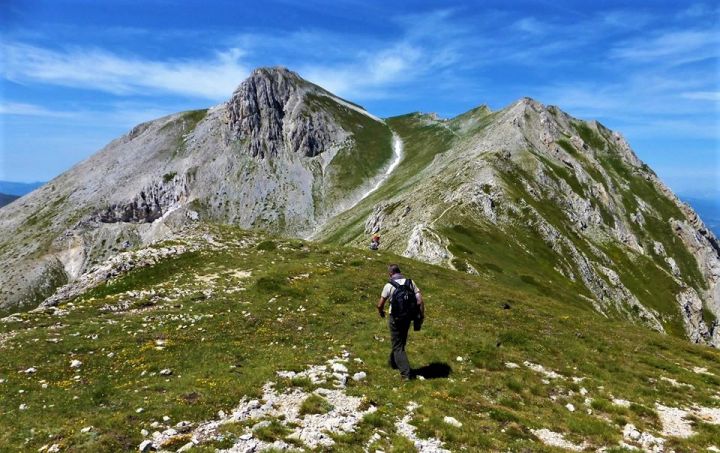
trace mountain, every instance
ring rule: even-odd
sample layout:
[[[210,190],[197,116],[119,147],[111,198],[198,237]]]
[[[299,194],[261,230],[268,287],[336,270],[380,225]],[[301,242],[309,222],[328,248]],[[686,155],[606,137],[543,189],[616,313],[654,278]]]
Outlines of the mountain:
[[[516,287],[391,254],[269,236],[224,225],[198,223],[187,227],[170,240],[119,254],[88,277],[74,299],[62,305],[6,317],[0,324],[0,441],[5,451],[218,451],[281,451],[290,447],[307,451],[533,451],[626,451],[632,447],[658,452],[714,451],[719,445],[720,351],[602,316],[587,303],[570,304],[525,285]],[[403,383],[387,363],[389,335],[374,306],[389,262],[397,262],[422,290],[427,304],[427,318],[421,332],[411,332],[407,350],[412,366],[426,379]]]
[[[20,197],[16,195],[11,195],[3,193],[0,193],[0,207],[2,207],[10,203],[18,198]]]
[[[81,280],[112,256],[173,236],[192,223],[225,223],[291,237],[309,238],[330,244],[366,247],[370,233],[380,232],[383,249],[480,277],[484,280],[552,297],[568,305],[586,305],[610,319],[622,319],[698,343],[720,345],[720,332],[716,320],[720,314],[720,254],[716,238],[689,206],[683,203],[635,155],[622,136],[593,121],[585,122],[526,97],[495,113],[482,106],[451,119],[416,113],[383,120],[280,67],[255,70],[226,103],[206,110],[180,113],[139,125],[95,155],[0,212],[0,259],[9,270],[0,275],[0,305],[10,311],[63,303],[73,284],[53,295],[60,285]]]
[[[26,194],[31,192],[44,184],[44,182],[36,182],[28,183],[18,182],[4,181],[0,181],[0,193],[11,195],[22,196]]]
[[[91,157],[0,212],[0,260],[8,270],[0,275],[0,307],[10,311],[34,306],[52,294],[56,287],[71,281],[117,252],[161,239],[184,224],[198,220],[223,222],[291,235],[307,235],[334,214],[351,205],[375,184],[393,157],[392,132],[382,120],[283,69],[258,69],[235,91],[229,101],[209,109],[175,114],[139,125]]]
[[[648,167],[639,160],[622,137],[598,123],[577,120],[559,110],[525,98],[495,113],[483,106],[447,121],[431,115],[412,114],[390,119],[386,122],[403,139],[406,156],[383,186],[352,209],[337,216],[325,228],[321,238],[330,243],[365,246],[371,233],[380,232],[384,247],[399,254],[478,275],[514,287],[533,289],[538,295],[551,295],[570,304],[590,304],[607,317],[630,319],[661,332],[690,337],[691,341],[719,345],[720,335],[716,320],[720,312],[720,256],[717,239],[690,207],[678,200]]]

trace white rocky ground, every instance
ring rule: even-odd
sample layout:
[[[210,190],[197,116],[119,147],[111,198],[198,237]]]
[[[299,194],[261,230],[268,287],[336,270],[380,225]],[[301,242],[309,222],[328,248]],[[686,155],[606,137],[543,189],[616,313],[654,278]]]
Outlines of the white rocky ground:
[[[227,452],[246,452],[272,449],[293,451],[299,447],[283,441],[265,442],[255,437],[254,431],[268,425],[272,421],[278,421],[293,430],[289,437],[298,441],[307,449],[332,448],[334,442],[330,433],[352,433],[364,416],[377,410],[374,406],[363,407],[363,398],[346,394],[346,384],[351,375],[352,363],[363,363],[359,358],[350,359],[350,353],[344,351],[342,356],[333,358],[321,365],[312,365],[302,372],[278,371],[278,377],[289,380],[303,378],[320,387],[312,391],[292,386],[281,392],[276,390],[276,382],[267,382],[263,387],[262,400],[244,398],[229,415],[219,411],[217,419],[197,424],[182,422],[155,432],[139,446],[140,451],[159,448],[175,443],[179,436],[190,441],[180,451],[185,451],[196,445],[222,438],[222,427],[229,424],[251,421],[237,441]],[[670,452],[665,445],[667,437],[687,438],[695,434],[689,416],[698,417],[707,423],[720,425],[720,408],[703,407],[679,408],[657,404],[655,409],[663,427],[660,432],[641,431],[631,424],[624,425],[618,448],[658,453]],[[410,440],[419,453],[449,453],[441,440],[434,438],[422,439],[416,433],[416,427],[412,424],[413,414],[420,405],[410,400],[403,416],[395,421],[396,433]],[[544,428],[531,428],[531,432],[541,442],[547,445],[572,451],[586,451],[592,447],[587,441],[570,441],[563,433]],[[333,406],[326,414],[300,414],[300,405],[313,394],[323,397]],[[578,383],[587,378],[575,376],[567,377],[541,365],[526,361],[524,366],[544,377],[544,382],[550,384],[550,379]],[[366,441],[364,451],[374,451],[371,446],[388,434],[376,431]],[[587,389],[583,386],[578,393],[585,397],[586,413],[593,414],[589,408],[592,400]],[[573,396],[573,391],[551,397],[556,404],[563,404],[566,397]],[[461,423],[452,416],[446,416],[443,422],[461,428]],[[632,402],[614,397],[613,404],[628,407]],[[507,361],[506,366],[510,370],[521,369],[520,365]],[[368,376],[364,373],[354,373],[352,379],[363,380]],[[608,448],[602,447],[597,452],[604,452]]]
[[[237,441],[225,452],[251,452],[271,449],[282,450],[298,450],[298,446],[279,440],[270,443],[255,437],[254,431],[267,426],[272,422],[278,422],[292,430],[288,438],[298,441],[307,449],[330,448],[336,443],[329,434],[352,433],[365,416],[378,410],[373,405],[363,408],[364,398],[346,394],[346,384],[350,378],[357,381],[366,379],[366,373],[358,372],[350,376],[351,363],[362,363],[362,359],[356,358],[351,362],[349,352],[344,351],[341,357],[334,357],[322,365],[312,365],[302,372],[278,371],[277,376],[284,379],[304,378],[322,386],[312,391],[292,386],[281,392],[276,391],[276,383],[271,381],[264,384],[262,400],[243,398],[230,415],[219,410],[217,419],[197,424],[185,421],[153,433],[137,447],[141,451],[162,449],[167,446],[177,444],[178,439],[189,439],[178,451],[186,451],[197,445],[223,438],[222,428],[228,425],[251,421]],[[397,433],[411,441],[420,453],[444,453],[450,451],[442,448],[443,442],[437,439],[420,439],[415,433],[415,428],[411,423],[414,411],[419,405],[411,402],[407,408],[407,413],[395,423]],[[325,399],[332,407],[328,412],[319,414],[301,414],[302,403],[312,395],[317,395]],[[366,450],[383,437],[376,431],[367,441]]]

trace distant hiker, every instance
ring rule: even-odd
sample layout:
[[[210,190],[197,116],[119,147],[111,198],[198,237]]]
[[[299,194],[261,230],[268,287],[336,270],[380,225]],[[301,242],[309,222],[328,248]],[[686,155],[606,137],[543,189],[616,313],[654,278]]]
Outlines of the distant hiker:
[[[390,299],[388,323],[391,336],[391,344],[392,348],[389,359],[389,365],[394,369],[399,369],[403,379],[408,380],[412,378],[410,366],[405,350],[411,323],[415,322],[415,330],[419,330],[424,314],[423,300],[419,289],[412,281],[401,274],[398,264],[392,264],[388,267],[389,281],[384,285],[377,307],[380,316],[385,317],[384,305]]]
[[[371,240],[370,247],[371,250],[378,250],[379,248],[380,240],[380,236],[377,234],[375,234],[372,238]]]

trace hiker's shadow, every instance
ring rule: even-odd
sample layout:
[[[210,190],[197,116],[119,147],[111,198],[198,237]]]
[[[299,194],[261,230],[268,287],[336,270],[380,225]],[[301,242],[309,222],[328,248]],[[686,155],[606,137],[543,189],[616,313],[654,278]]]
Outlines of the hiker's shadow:
[[[430,379],[447,378],[450,374],[452,372],[452,368],[446,363],[438,362],[433,362],[428,365],[418,368],[412,370],[415,376],[420,376],[426,379]]]

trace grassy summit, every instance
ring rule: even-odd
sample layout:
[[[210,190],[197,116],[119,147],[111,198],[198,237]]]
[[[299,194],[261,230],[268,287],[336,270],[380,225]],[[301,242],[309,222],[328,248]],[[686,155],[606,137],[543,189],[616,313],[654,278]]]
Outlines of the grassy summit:
[[[342,409],[337,401],[355,401],[355,412],[363,415],[350,432],[327,435],[336,451],[361,451],[364,445],[387,451],[414,451],[413,441],[400,433],[414,430],[415,441],[433,439],[447,449],[555,451],[537,438],[546,429],[563,435],[568,444],[590,448],[617,447],[626,424],[665,440],[665,447],[690,452],[718,443],[720,426],[710,423],[720,404],[720,352],[602,317],[584,303],[570,304],[538,291],[499,285],[487,279],[409,260],[393,255],[262,236],[229,227],[207,227],[212,237],[201,249],[122,275],[59,307],[57,312],[18,314],[0,324],[0,443],[8,451],[35,451],[44,446],[79,452],[135,450],[153,432],[173,428],[179,432],[162,445],[173,451],[190,441],[192,432],[176,427],[178,422],[202,423],[230,413],[239,403],[264,396],[263,384],[273,380],[277,394],[312,395],[298,400],[301,414],[226,422],[192,451],[231,447],[254,428],[252,439],[269,443],[282,440],[298,449],[306,445],[291,434],[299,426]],[[421,333],[411,332],[408,355],[414,368],[423,368],[428,379],[402,384],[397,373],[386,366],[389,339],[385,322],[374,311],[388,262],[398,262],[423,290],[429,316]],[[362,371],[368,375],[337,390],[330,382],[317,384],[305,374],[281,373],[277,371],[301,371],[332,359],[346,368],[349,376]],[[693,434],[688,437],[670,437],[664,409],[657,404],[674,408],[705,407],[683,419]],[[443,421],[446,415],[458,420],[462,427]]]

